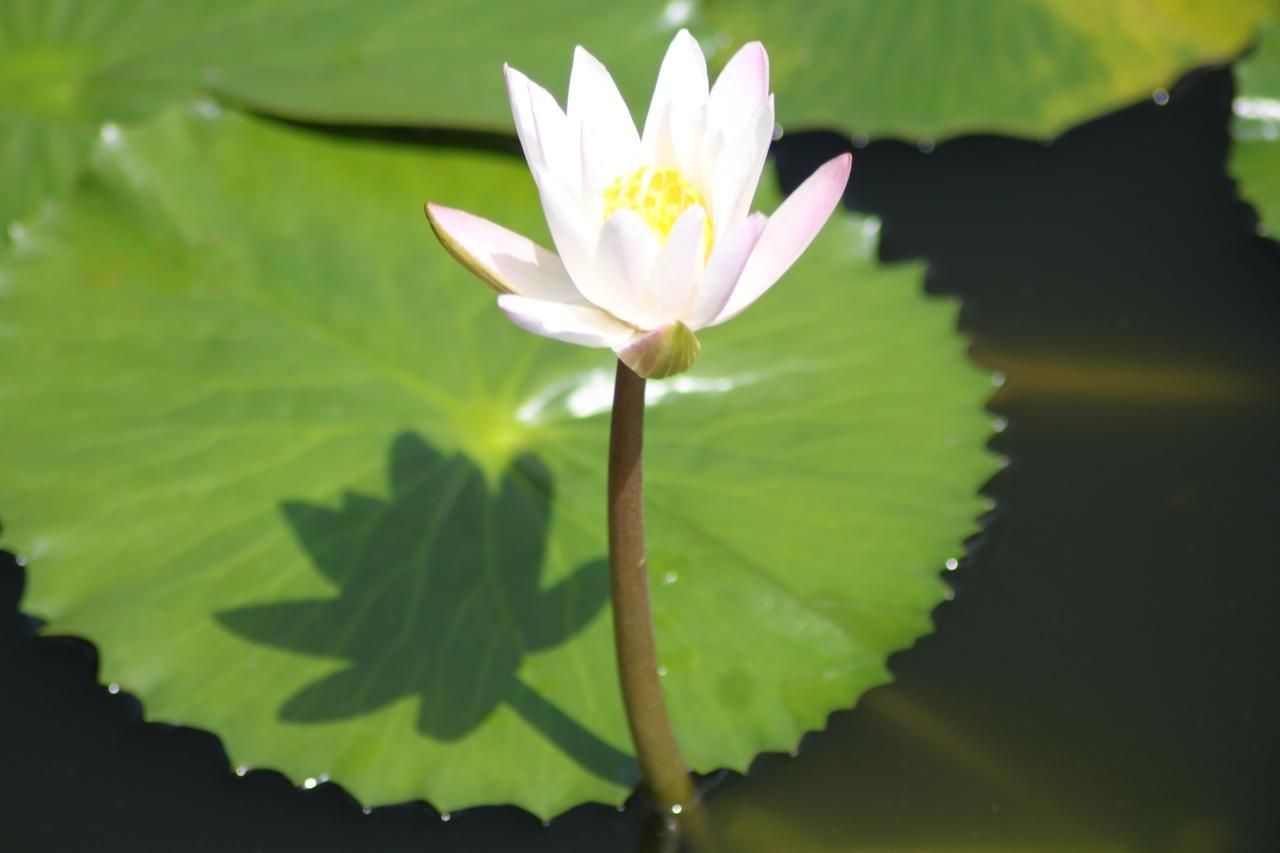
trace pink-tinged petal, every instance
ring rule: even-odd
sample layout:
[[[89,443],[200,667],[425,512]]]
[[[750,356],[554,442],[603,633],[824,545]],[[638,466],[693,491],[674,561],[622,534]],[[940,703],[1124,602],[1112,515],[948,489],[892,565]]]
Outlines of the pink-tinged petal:
[[[782,203],[768,221],[726,305],[711,325],[720,324],[735,316],[765,293],[800,256],[830,217],[845,191],[853,159],[847,152],[825,163]]]
[[[728,139],[715,167],[710,196],[713,217],[719,237],[746,217],[757,189],[772,138],[774,126],[774,99],[770,95],[755,111],[747,125],[736,139]]]
[[[767,223],[767,216],[756,212],[734,227],[715,247],[706,269],[692,308],[685,323],[695,331],[711,324],[723,310],[740,279],[743,270]]]
[[[657,80],[647,116],[642,140],[646,151],[651,151],[665,113],[670,112],[670,131],[672,140],[679,145],[687,143],[694,133],[686,125],[698,121],[706,105],[709,89],[705,58],[698,43],[687,30],[682,29],[675,36],[664,58]]]
[[[506,293],[498,298],[499,306],[515,324],[535,334],[583,346],[617,348],[635,336],[635,331],[600,309],[592,306],[574,305],[539,300]]]
[[[682,319],[690,309],[701,279],[706,257],[706,244],[705,231],[706,213],[701,205],[693,205],[684,211],[675,223],[652,268],[647,289],[654,299],[661,322]]]
[[[588,222],[577,201],[558,177],[547,170],[534,168],[534,174],[547,223],[560,259],[581,293],[590,300],[592,295],[581,286],[594,273],[596,233],[594,225]]]
[[[665,378],[688,370],[697,358],[702,346],[691,330],[681,323],[674,321],[642,336],[637,336],[623,345],[613,347],[619,359],[640,377],[658,379]]]
[[[757,109],[769,96],[769,66],[767,53],[759,41],[746,44],[730,59],[711,88],[708,104],[708,133],[721,133],[725,139],[736,139],[746,127]]]
[[[628,108],[606,68],[595,57],[580,46],[575,49],[566,113],[570,123],[580,123],[582,131],[583,194],[599,194],[617,178],[632,168],[639,146],[639,136]]]
[[[554,254],[526,238],[490,221],[459,210],[431,203],[426,206],[427,217],[437,237],[446,250],[467,268],[498,291],[558,302],[587,304],[574,286],[559,258]]]
[[[651,329],[660,323],[657,302],[648,291],[649,278],[660,249],[657,237],[639,214],[625,207],[611,215],[601,230],[596,252],[595,277],[590,283],[578,282],[580,291],[591,301],[627,323],[642,329]]]

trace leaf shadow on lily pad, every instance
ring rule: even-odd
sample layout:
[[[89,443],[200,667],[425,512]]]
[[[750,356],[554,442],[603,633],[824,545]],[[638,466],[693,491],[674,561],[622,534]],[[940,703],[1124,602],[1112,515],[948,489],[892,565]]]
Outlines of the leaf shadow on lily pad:
[[[607,561],[590,561],[547,590],[539,589],[553,485],[549,471],[535,458],[525,454],[511,463],[494,492],[477,466],[462,454],[445,457],[413,433],[401,433],[392,444],[389,468],[390,500],[347,492],[339,509],[299,502],[283,502],[281,509],[292,530],[318,570],[340,589],[336,597],[252,605],[217,613],[221,625],[254,642],[346,662],[347,667],[296,692],[278,711],[282,721],[321,724],[366,714],[413,695],[420,701],[417,726],[422,734],[447,743],[467,736],[504,703],[575,761],[601,777],[630,786],[638,776],[634,759],[602,740],[520,680],[517,673],[524,655],[559,645],[583,629],[608,600]]]

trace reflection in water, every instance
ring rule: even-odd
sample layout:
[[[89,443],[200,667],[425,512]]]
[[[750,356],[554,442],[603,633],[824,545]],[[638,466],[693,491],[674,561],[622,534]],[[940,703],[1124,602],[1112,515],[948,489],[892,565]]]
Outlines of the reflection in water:
[[[1114,401],[1153,404],[1246,404],[1265,399],[1273,393],[1278,375],[1227,365],[1180,362],[1172,357],[1164,360],[1120,358],[1113,355],[1077,357],[984,347],[974,348],[974,359],[981,363],[1001,366],[1016,378],[1018,396],[1057,397],[1096,403]]]
[[[423,734],[443,742],[465,737],[501,704],[507,704],[575,760],[598,775],[628,785],[636,778],[633,759],[599,739],[518,679],[517,672],[525,655],[561,644],[584,628],[602,608],[608,597],[607,562],[590,562],[548,590],[539,590],[552,488],[549,472],[532,456],[521,457],[505,473],[496,494],[490,493],[480,470],[464,456],[443,457],[416,435],[401,434],[391,447],[389,500],[347,492],[339,509],[303,503],[284,503],[281,511],[318,570],[340,589],[338,597],[256,604],[217,614],[222,625],[253,641],[309,655],[346,660],[347,667],[298,691],[279,710],[280,719],[297,723],[324,722],[364,715],[410,695],[419,698],[418,728]]]

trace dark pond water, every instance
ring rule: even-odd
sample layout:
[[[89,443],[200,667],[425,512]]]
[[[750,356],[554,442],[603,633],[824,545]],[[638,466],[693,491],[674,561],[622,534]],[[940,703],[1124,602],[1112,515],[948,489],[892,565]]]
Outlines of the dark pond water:
[[[1009,423],[993,444],[1013,462],[984,489],[997,505],[972,555],[951,575],[957,596],[936,611],[937,632],[890,661],[897,678],[805,740],[797,757],[764,756],[747,776],[718,779],[708,808],[727,851],[1267,851],[1280,849],[1280,676],[1276,531],[1280,524],[1280,245],[1254,235],[1255,218],[1224,173],[1232,77],[1216,69],[1189,76],[1165,105],[1144,104],[1076,129],[1050,145],[983,137],[949,141],[927,154],[904,144],[879,141],[858,151],[849,204],[882,216],[884,259],[927,258],[929,291],[963,297],[962,327],[972,337],[974,358],[1009,377],[991,407]],[[303,792],[269,771],[235,777],[214,734],[143,723],[137,702],[97,685],[93,647],[71,639],[37,639],[19,608],[23,572],[8,556],[0,567],[0,750],[0,851],[48,851],[627,851],[647,848],[644,810],[584,806],[545,827],[526,813],[500,808],[466,811],[445,822],[425,804],[379,809],[367,816],[333,783]],[[848,140],[825,134],[789,134],[778,146],[778,166],[787,184]]]

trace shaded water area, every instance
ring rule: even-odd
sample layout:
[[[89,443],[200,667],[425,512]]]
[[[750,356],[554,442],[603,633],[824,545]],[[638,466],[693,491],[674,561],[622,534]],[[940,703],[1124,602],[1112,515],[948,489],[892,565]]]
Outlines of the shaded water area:
[[[956,597],[936,610],[937,632],[890,660],[896,678],[804,740],[797,756],[764,755],[747,776],[716,777],[708,810],[725,849],[734,851],[973,850],[1262,851],[1280,849],[1274,777],[1280,762],[1280,629],[1273,535],[1280,513],[1280,244],[1255,235],[1255,218],[1225,173],[1232,81],[1228,71],[1194,73],[1174,89],[1167,105],[1142,104],[1071,131],[1050,145],[977,136],[943,143],[928,153],[899,142],[877,142],[857,150],[848,204],[881,217],[884,260],[926,259],[928,291],[962,298],[961,326],[973,341],[973,358],[1008,377],[990,405],[1007,424],[992,445],[1012,462],[983,489],[995,505],[970,555],[950,574]],[[0,569],[0,740],[7,763],[0,780],[0,849],[19,851],[588,851],[649,849],[644,808],[579,807],[545,827],[528,813],[506,808],[469,809],[447,820],[421,803],[364,812],[334,783],[303,791],[269,770],[235,776],[215,734],[142,722],[138,703],[97,683],[93,648],[77,639],[38,639],[18,607],[24,572],[7,555]],[[850,140],[826,133],[789,133],[777,146],[776,164],[787,187]]]

